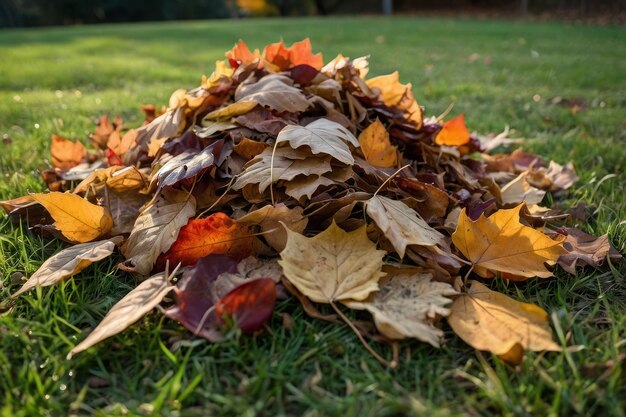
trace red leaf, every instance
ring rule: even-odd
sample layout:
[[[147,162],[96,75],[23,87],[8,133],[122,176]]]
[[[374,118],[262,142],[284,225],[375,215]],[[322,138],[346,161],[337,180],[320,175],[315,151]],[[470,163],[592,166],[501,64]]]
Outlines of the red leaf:
[[[271,316],[274,309],[276,297],[276,283],[270,278],[260,278],[243,284],[226,294],[216,305],[215,311],[220,319],[224,320],[230,317],[234,318],[236,326],[240,328],[244,333],[251,333],[260,329],[263,325]]]
[[[280,42],[267,45],[263,51],[263,55],[266,60],[272,64],[278,67],[280,71],[284,71],[290,68],[291,64],[289,56],[289,50],[285,46],[282,40]]]
[[[109,166],[119,166],[123,165],[123,163],[119,156],[109,147],[107,149],[107,161]]]
[[[253,54],[243,40],[239,40],[239,41],[231,50],[227,51],[225,55],[228,60],[230,65],[233,69],[237,69],[241,65],[247,65],[252,63],[259,59],[259,54],[257,49]]]
[[[163,270],[168,260],[173,267],[179,263],[185,266],[195,264],[199,259],[211,254],[226,254],[238,259],[242,259],[253,254],[258,242],[256,238],[250,234],[248,226],[240,224],[223,213],[216,213],[204,219],[193,219],[180,229],[177,239],[167,252],[159,256],[156,263],[156,270]]]

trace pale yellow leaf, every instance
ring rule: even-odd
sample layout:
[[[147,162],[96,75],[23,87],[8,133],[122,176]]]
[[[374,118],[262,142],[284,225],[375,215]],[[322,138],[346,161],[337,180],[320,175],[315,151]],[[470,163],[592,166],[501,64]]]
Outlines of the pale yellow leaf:
[[[41,266],[18,291],[13,294],[12,299],[37,286],[45,287],[53,285],[62,280],[78,273],[93,263],[103,259],[111,255],[116,245],[122,241],[122,237],[119,236],[111,239],[75,245],[63,250],[47,259]]]
[[[448,283],[433,281],[433,271],[416,268],[382,268],[388,274],[379,281],[380,290],[372,294],[363,301],[345,301],[345,305],[354,309],[366,309],[373,315],[376,326],[381,333],[392,339],[400,339],[411,337],[430,344],[439,348],[443,335],[443,331],[433,325],[439,316],[445,317],[449,314],[449,310],[446,306],[453,301],[448,297],[457,294],[453,287]]]
[[[519,356],[524,350],[539,351],[560,351],[561,347],[552,340],[552,333],[548,321],[548,314],[538,306],[516,301],[498,292],[493,291],[477,281],[470,281],[471,286],[467,293],[460,296],[453,303],[448,321],[454,332],[468,344],[476,349],[489,351],[495,354],[504,356],[508,361],[519,362]]]
[[[101,341],[118,333],[124,330],[134,323],[159,304],[166,294],[171,291],[174,287],[169,285],[168,278],[164,273],[160,273],[149,278],[142,282],[117,303],[111,309],[96,328],[79,344],[72,349],[67,356],[68,360],[75,354],[85,350]]]
[[[75,242],[83,243],[91,241],[109,232],[113,224],[111,216],[107,213],[103,207],[91,203],[77,195],[73,194],[57,192],[31,194],[32,198],[45,207],[55,221],[55,225],[66,238]]]
[[[154,203],[145,208],[139,215],[134,225],[128,240],[123,248],[124,256],[128,259],[121,265],[123,269],[145,275],[149,274],[159,255],[169,249],[176,239],[181,228],[187,224],[189,218],[195,215],[196,206],[194,197],[185,192],[172,189],[165,189]]]
[[[258,104],[254,101],[238,101],[227,106],[216,110],[211,112],[204,117],[204,120],[227,121],[237,116],[245,114],[252,110]]]
[[[372,218],[376,224],[391,243],[400,257],[404,257],[407,245],[433,246],[439,244],[445,246],[444,236],[436,230],[429,226],[416,212],[401,201],[392,199],[382,196],[374,196],[365,203],[368,216]]]
[[[310,239],[287,228],[288,238],[287,245],[281,253],[280,265],[286,278],[301,292],[315,302],[328,303],[350,299],[359,301],[368,297],[371,292],[378,290],[378,281],[384,274],[381,270],[384,251],[376,249],[376,245],[368,239],[365,226],[351,232],[345,232],[333,222],[329,228]]]

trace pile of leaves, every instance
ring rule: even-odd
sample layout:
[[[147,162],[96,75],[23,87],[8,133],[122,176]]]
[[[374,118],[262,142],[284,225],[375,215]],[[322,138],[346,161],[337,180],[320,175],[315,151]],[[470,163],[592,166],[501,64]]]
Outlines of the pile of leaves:
[[[252,52],[241,40],[195,89],[174,91],[167,107],[142,106],[146,119],[142,127],[127,129],[120,118],[102,117],[90,138],[91,147],[52,135],[51,153],[53,168],[42,174],[51,192],[33,194],[0,203],[12,218],[27,221],[32,230],[66,241],[70,246],[48,259],[14,294],[14,298],[36,286],[50,286],[119,251],[125,259],[117,267],[137,276],[139,284],[113,307],[98,326],[69,353],[69,357],[125,329],[155,307],[199,336],[218,343],[233,326],[246,334],[262,331],[278,297],[294,296],[311,317],[349,325],[370,352],[382,362],[394,367],[397,358],[385,359],[371,348],[366,338],[395,345],[398,339],[413,338],[437,347],[443,342],[442,317],[458,336],[474,348],[491,352],[511,362],[520,362],[524,351],[558,351],[563,347],[554,341],[545,310],[520,302],[488,288],[493,278],[518,281],[551,277],[556,264],[575,276],[577,266],[599,267],[607,258],[616,262],[620,257],[605,236],[597,238],[563,225],[578,211],[565,212],[540,206],[547,192],[557,198],[578,179],[571,164],[563,166],[518,149],[509,154],[488,154],[495,148],[515,141],[505,136],[485,137],[469,134],[463,115],[451,119],[425,118],[409,84],[400,84],[398,72],[368,79],[368,57],[350,59],[341,55],[325,64],[307,39],[286,47],[282,41]],[[354,315],[349,319],[345,309],[368,310]]]

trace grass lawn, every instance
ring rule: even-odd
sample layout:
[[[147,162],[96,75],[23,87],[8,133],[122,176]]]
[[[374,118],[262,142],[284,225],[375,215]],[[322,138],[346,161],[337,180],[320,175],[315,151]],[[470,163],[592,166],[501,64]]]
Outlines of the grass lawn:
[[[63,284],[26,294],[7,312],[9,294],[19,288],[19,273],[29,275],[61,245],[42,239],[0,215],[0,417],[79,415],[303,416],[498,415],[543,416],[598,415],[626,415],[626,264],[604,271],[584,270],[577,279],[560,272],[554,280],[533,280],[517,285],[500,282],[495,285],[516,299],[538,304],[549,311],[558,341],[577,348],[561,353],[527,354],[521,366],[510,367],[463,344],[445,325],[448,342],[440,351],[416,342],[402,342],[399,368],[384,369],[366,352],[349,329],[308,318],[294,299],[279,302],[267,332],[252,338],[235,335],[218,346],[194,337],[155,311],[125,332],[68,361],[64,356],[135,283],[132,277],[115,269],[116,259],[93,266]],[[440,114],[454,101],[453,115],[464,113],[470,130],[499,133],[507,124],[528,140],[524,147],[561,163],[573,160],[582,178],[562,203],[565,207],[585,202],[594,214],[579,228],[595,234],[609,233],[614,246],[623,253],[626,246],[626,180],[626,31],[622,28],[575,26],[566,24],[422,19],[335,18],[325,19],[261,20],[124,25],[0,31],[0,135],[0,200],[44,189],[37,171],[48,166],[50,133],[85,140],[94,127],[94,118],[106,112],[123,115],[127,126],[137,126],[143,119],[139,103],[165,104],[174,89],[195,87],[239,37],[259,48],[282,37],[289,42],[308,36],[327,61],[339,53],[353,57],[370,54],[373,75],[399,70],[402,82],[413,82],[415,95],[430,116]],[[582,99],[587,107],[578,112],[552,102],[555,97]],[[282,326],[281,313],[288,313],[296,324],[289,330]]]

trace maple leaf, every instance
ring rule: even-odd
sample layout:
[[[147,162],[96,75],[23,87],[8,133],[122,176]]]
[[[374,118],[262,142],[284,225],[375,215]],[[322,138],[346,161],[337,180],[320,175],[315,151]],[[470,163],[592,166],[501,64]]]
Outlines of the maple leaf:
[[[389,135],[385,128],[378,118],[361,132],[358,139],[363,153],[367,162],[377,167],[388,168],[396,166],[398,161],[398,152],[396,147],[392,145],[389,139]]]
[[[231,291],[218,301],[215,306],[215,311],[221,322],[227,321],[230,318],[234,319],[234,324],[245,333],[252,333],[260,329],[263,325],[271,316],[273,311],[276,298],[276,283],[270,278],[258,278],[260,279],[249,280]]]
[[[114,335],[124,330],[134,323],[159,304],[166,294],[170,292],[173,288],[169,283],[169,279],[164,273],[160,273],[149,278],[142,282],[119,301],[115,304],[95,329],[79,344],[72,349],[67,356],[68,360],[77,353],[83,351],[105,339]]]
[[[291,180],[300,175],[320,175],[333,170],[330,164],[331,156],[314,158],[309,151],[293,149],[288,147],[277,147],[274,153],[272,149],[268,148],[248,163],[246,164],[245,169],[237,178],[233,186],[234,190],[238,190],[249,184],[259,184],[259,192],[263,192],[273,183],[280,180]]]
[[[303,112],[310,106],[310,102],[306,98],[300,89],[292,86],[293,81],[284,75],[278,74],[270,74],[253,83],[245,83],[240,85],[235,92],[235,104],[242,108],[247,105],[238,103],[249,102],[257,103],[262,106],[267,106],[279,112]]]
[[[433,272],[428,270],[413,268],[382,268],[388,274],[379,280],[380,289],[363,301],[344,301],[345,306],[355,309],[365,309],[371,312],[378,330],[386,336],[392,339],[400,339],[411,337],[428,343],[435,347],[439,347],[444,333],[433,325],[438,316],[446,317],[450,311],[445,307],[453,301],[447,297],[458,294],[451,285],[446,283],[433,281]]]
[[[123,248],[123,253],[126,258],[124,263],[120,264],[120,268],[146,276],[152,269],[154,263],[162,252],[167,251],[177,238],[180,228],[186,224],[189,218],[195,215],[196,204],[194,197],[185,192],[165,188],[154,203],[144,208],[136,220],[130,235]]]
[[[308,146],[313,154],[323,153],[332,156],[336,159],[348,165],[352,165],[355,162],[348,145],[351,144],[355,147],[360,147],[359,143],[352,133],[342,126],[335,122],[322,118],[320,118],[305,126],[289,125],[282,129],[276,139],[277,143],[288,142],[292,148],[296,149],[302,146]]]
[[[319,71],[323,65],[323,59],[321,53],[315,54],[312,53],[312,48],[309,37],[301,41],[293,43],[289,48],[285,47],[284,42],[282,41],[272,44],[266,46],[263,52],[263,56],[265,60],[280,71],[284,71],[299,65],[307,65]]]
[[[398,254],[402,258],[408,245],[415,245],[430,246],[439,245],[446,246],[443,235],[431,227],[422,219],[418,216],[416,212],[401,201],[395,200],[382,196],[374,196],[365,203],[366,211],[369,217],[371,217],[386,237],[391,243]]]
[[[211,254],[227,254],[234,258],[242,259],[254,253],[259,241],[250,233],[248,226],[240,224],[223,213],[216,213],[204,219],[193,219],[180,229],[178,236],[167,252],[159,256],[156,265],[156,269],[163,269],[168,260],[172,266],[180,263],[184,266],[195,264],[199,259]]]
[[[238,43],[230,50],[225,53],[226,58],[233,69],[237,69],[241,65],[246,66],[255,62],[260,59],[258,48],[252,53],[249,48],[244,41],[240,39]]]
[[[78,273],[93,263],[103,259],[111,255],[116,245],[122,241],[122,237],[116,237],[111,239],[75,245],[63,250],[47,259],[41,266],[16,293],[10,297],[15,298],[27,291],[37,286],[45,287],[53,285],[62,280]]]
[[[52,163],[54,167],[62,170],[67,170],[80,164],[87,155],[87,149],[78,141],[74,142],[56,135],[52,135],[51,140],[51,146],[50,148]]]
[[[538,306],[516,301],[498,292],[493,291],[477,281],[470,281],[470,287],[468,292],[456,298],[452,306],[448,321],[454,332],[468,344],[476,349],[489,351],[512,363],[520,363],[524,350],[539,351],[560,351],[561,347],[553,341],[547,313]]]
[[[80,197],[74,194],[63,193],[59,192],[31,194],[31,197],[40,204],[45,207],[55,221],[54,225],[58,228],[65,237],[72,241],[82,243],[91,241],[109,232],[113,224],[113,220],[103,207],[95,205]]]
[[[301,292],[314,302],[329,303],[350,299],[359,301],[368,297],[371,292],[378,290],[378,279],[385,274],[381,271],[384,252],[376,249],[376,245],[368,239],[365,226],[351,232],[345,232],[333,222],[330,227],[312,238],[308,238],[300,234],[287,229],[288,238],[286,247],[280,254],[281,258],[279,262],[287,279]]]
[[[423,119],[422,109],[417,103],[413,95],[411,83],[404,85],[399,82],[399,73],[396,71],[391,74],[375,77],[366,81],[367,87],[377,89],[380,93],[380,97],[385,105],[397,108],[405,113],[405,117],[419,129],[422,125]]]
[[[523,204],[508,210],[499,210],[488,218],[483,215],[474,222],[466,215],[466,208],[461,212],[456,230],[452,236],[452,242],[473,265],[473,270],[483,277],[490,277],[492,271],[510,274],[506,276],[511,279],[523,279],[535,276],[545,278],[552,276],[552,272],[548,271],[543,263],[554,265],[562,254],[566,253],[562,244],[562,239],[554,240],[539,231],[520,223],[519,214]]]
[[[470,140],[470,134],[466,126],[464,113],[444,123],[441,130],[440,130],[435,138],[435,142],[440,145],[451,146],[461,146],[467,144]]]

